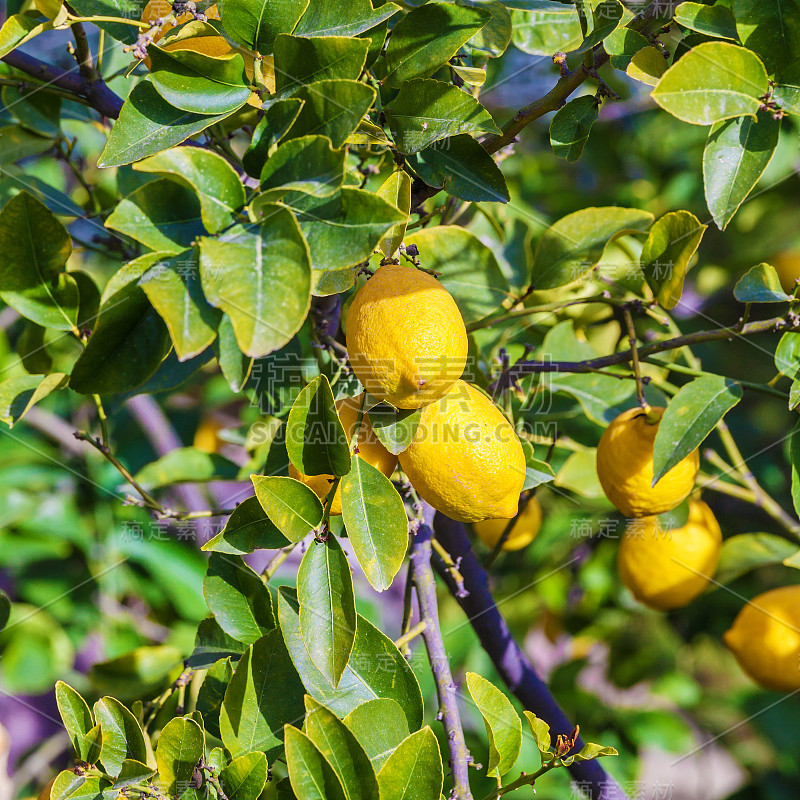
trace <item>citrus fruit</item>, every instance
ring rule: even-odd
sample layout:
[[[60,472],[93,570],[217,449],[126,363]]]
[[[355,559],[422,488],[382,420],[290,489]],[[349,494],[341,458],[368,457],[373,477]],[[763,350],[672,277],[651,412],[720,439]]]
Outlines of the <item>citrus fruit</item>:
[[[720,528],[710,508],[703,501],[691,500],[689,504],[689,516],[685,525],[668,530],[662,528],[658,517],[647,517],[629,524],[620,544],[617,559],[619,574],[622,582],[640,602],[654,609],[667,610],[681,607],[689,603],[706,588],[717,567],[722,543]]]
[[[209,416],[202,419],[195,433],[193,443],[193,447],[198,450],[208,453],[213,453],[218,452],[225,443],[219,436],[219,431],[223,430],[224,426],[220,421]]]
[[[541,525],[542,517],[541,507],[536,497],[531,497],[522,512],[518,514],[501,549],[505,551],[513,551],[522,549],[532,542],[538,533]],[[488,547],[493,549],[497,544],[509,523],[508,519],[489,519],[474,523],[473,529],[480,540]]]
[[[795,585],[770,590],[756,597],[741,609],[732,626],[722,637],[745,672],[763,687],[780,691],[792,691],[800,689],[800,586]]]
[[[790,249],[779,252],[768,261],[777,271],[783,290],[790,294],[794,291],[796,278],[800,278],[800,250],[794,249]]]
[[[392,474],[397,464],[397,457],[389,452],[379,441],[370,426],[368,414],[364,413],[358,439],[358,455],[371,465],[375,467],[388,477]],[[340,420],[346,433],[348,440],[352,437],[363,395],[353,398],[344,398],[337,401],[336,405]],[[307,476],[299,472],[290,462],[289,469],[289,476],[302,482],[314,491],[323,503],[329,494],[334,478],[330,475],[321,475]],[[338,486],[331,507],[331,515],[341,515],[341,493]]]
[[[692,490],[699,468],[699,456],[696,449],[677,464],[653,486],[653,446],[659,423],[665,409],[657,407],[646,409],[636,407],[625,411],[615,418],[604,432],[597,448],[597,474],[605,494],[621,513],[630,518],[656,515],[672,509],[684,500]]]
[[[385,265],[356,293],[348,313],[346,337],[349,356],[355,374],[370,394],[399,408],[410,409],[421,407],[442,397],[462,375],[466,362],[468,345],[466,329],[457,305],[447,290],[433,277],[413,267]]]
[[[412,442],[399,458],[401,467],[420,496],[435,508],[453,519],[465,522],[476,522],[487,519],[510,519],[517,513],[519,498],[525,480],[526,462],[521,444],[512,426],[491,400],[471,385],[459,380],[445,396],[422,410],[418,429]]]

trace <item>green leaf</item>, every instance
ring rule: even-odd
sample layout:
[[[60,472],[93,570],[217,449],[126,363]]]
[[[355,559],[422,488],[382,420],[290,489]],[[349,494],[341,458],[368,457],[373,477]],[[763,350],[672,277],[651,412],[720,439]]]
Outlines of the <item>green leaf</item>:
[[[790,331],[782,335],[775,352],[774,359],[775,366],[779,373],[794,379],[800,374],[800,333]]]
[[[344,182],[345,172],[345,151],[332,149],[331,140],[323,136],[307,136],[290,140],[279,146],[266,162],[260,176],[262,190],[278,189],[299,191],[318,197],[327,197],[338,191]]]
[[[98,161],[98,166],[106,168],[128,164],[172,147],[201,132],[208,127],[226,118],[232,112],[226,112],[214,115],[187,112],[174,107],[161,97],[148,77],[136,84],[125,102]]]
[[[604,48],[610,56],[610,63],[616,69],[625,71],[635,55],[641,50],[651,46],[648,39],[638,32],[626,27],[619,27],[604,40]]]
[[[70,389],[83,394],[108,394],[132,390],[139,386],[153,374],[170,349],[169,334],[164,322],[150,304],[138,281],[142,274],[164,257],[164,253],[151,253],[129,263],[109,283],[103,295],[97,322],[85,348],[74,365],[70,379]]]
[[[204,755],[205,737],[202,729],[194,720],[178,717],[170,720],[161,731],[156,748],[156,757],[161,788],[165,794],[175,796],[181,795],[188,787],[192,779],[195,768]]]
[[[459,134],[501,133],[487,110],[471,95],[448,83],[431,79],[415,79],[403,83],[397,96],[385,110],[386,118],[393,137],[400,151],[407,154],[418,152],[439,140]]]
[[[571,52],[581,44],[583,37],[578,11],[573,4],[560,4],[553,2],[536,2],[536,10],[511,10],[513,29],[513,44],[522,51],[533,55],[550,56],[557,52]]]
[[[360,742],[371,761],[376,772],[380,770],[394,750],[409,736],[408,722],[401,706],[394,699],[382,698],[368,701],[360,704],[344,717],[344,723]]]
[[[473,202],[508,202],[509,195],[504,176],[492,158],[480,144],[470,134],[461,134],[438,144],[433,145],[410,157],[409,160],[418,175],[431,185],[442,188],[454,197]]]
[[[10,15],[5,21],[0,29],[0,59],[45,30],[52,30],[52,23],[43,23],[35,16],[22,13]]]
[[[230,225],[245,202],[244,187],[236,173],[226,160],[216,153],[196,147],[176,147],[152,156],[134,165],[135,170],[168,176],[186,185],[197,193],[200,202],[202,222],[209,233],[216,233]]]
[[[250,377],[254,359],[242,353],[236,340],[233,324],[229,316],[223,312],[217,332],[217,340],[213,343],[221,371],[232,391],[237,393],[242,390]]]
[[[378,775],[381,800],[404,800],[409,797],[418,800],[439,800],[443,786],[443,770],[441,754],[436,737],[430,727],[426,727],[412,734],[399,745],[387,760]]]
[[[238,475],[238,468],[233,462],[216,453],[209,453],[193,447],[182,447],[170,451],[159,459],[144,466],[135,476],[137,482],[149,488],[157,488],[178,483],[211,481],[216,480],[232,480]]]
[[[775,268],[768,264],[762,263],[749,269],[747,273],[738,280],[734,288],[734,298],[740,302],[749,303],[753,302],[758,303],[788,302],[792,298],[782,290],[780,280]]]
[[[326,2],[314,2],[309,5],[294,30],[295,35],[312,36],[344,36],[353,37],[370,30],[379,25],[399,11],[399,6],[391,2],[384,3],[378,8],[373,8],[370,0],[351,0],[345,5]]]
[[[750,50],[726,42],[705,42],[691,49],[667,70],[652,93],[653,98],[659,106],[677,118],[693,124],[706,125],[745,115],[755,117],[768,86],[767,72],[761,60]]]
[[[757,121],[750,117],[741,117],[712,126],[703,156],[703,171],[706,202],[717,226],[723,230],[754,187],[770,162],[777,147],[781,123],[767,114],[760,114]]]
[[[646,211],[616,207],[588,207],[572,213],[555,222],[541,237],[536,248],[532,273],[532,285],[537,290],[552,289],[580,279],[590,272],[600,260],[606,246],[617,236],[632,229],[641,230],[649,226],[654,216]]]
[[[356,613],[352,578],[347,558],[335,537],[331,534],[325,542],[312,542],[304,555],[297,574],[297,590],[300,607],[299,618],[301,635],[311,660],[332,686],[336,688],[347,665],[354,644],[356,632]]]
[[[318,375],[298,395],[288,416],[286,432],[287,451],[294,466],[304,475],[326,475],[341,476],[350,471],[350,454],[348,438],[337,412],[332,391],[326,375]]]
[[[307,695],[305,701],[307,712],[304,727],[304,732],[328,761],[341,781],[346,800],[378,800],[379,790],[375,771],[367,754],[352,732],[328,709]]]
[[[292,788],[296,797],[306,800],[346,800],[340,780],[330,764],[306,735],[291,725],[287,725],[285,729],[286,761]]]
[[[224,311],[230,317],[241,351],[246,355],[257,357],[265,356],[287,344],[302,325],[310,306],[310,263],[308,249],[296,221],[290,212],[283,208],[273,207],[262,225],[237,226],[218,238],[203,238],[200,242],[200,272],[203,289],[209,302]]]
[[[230,658],[226,657],[213,663],[208,670],[198,691],[196,709],[202,714],[205,728],[210,734],[218,738],[220,737],[219,724],[219,715],[225,692],[234,672]],[[240,776],[239,770],[235,770],[233,775]]]
[[[750,571],[761,567],[780,563],[794,554],[798,548],[783,537],[767,533],[747,533],[732,536],[723,542],[718,565],[714,577],[714,584],[728,584]]]
[[[550,143],[555,155],[573,163],[579,159],[588,140],[592,126],[598,118],[599,102],[594,96],[586,95],[567,102],[554,116],[550,125]]]
[[[49,95],[43,92],[31,92],[23,93],[16,87],[7,85],[2,88],[2,103],[6,108],[22,126],[31,131],[45,137],[58,138],[61,134],[60,122],[61,118],[61,98],[56,95]]]
[[[444,64],[491,19],[491,13],[483,9],[458,6],[453,4],[436,2],[413,9],[395,24],[385,54],[388,81],[391,85],[399,87],[404,81],[430,77]]]
[[[251,479],[259,502],[272,523],[292,542],[300,541],[312,530],[318,527],[322,520],[323,508],[317,495],[309,488],[298,481],[288,477],[278,476],[262,476],[252,475]]]
[[[118,789],[128,787],[148,780],[155,775],[156,770],[145,764],[134,759],[126,759],[123,763],[118,776],[114,782],[114,789]]]
[[[356,80],[360,76],[365,64],[370,42],[366,39],[359,39],[340,36],[310,37],[282,34],[276,38],[274,48],[276,92],[281,95],[290,94],[302,86],[323,80],[336,79]]]
[[[122,200],[106,220],[105,226],[131,237],[152,250],[173,254],[180,254],[192,245],[197,237],[205,232],[201,219],[200,203],[194,192],[181,183],[165,178],[144,184]]]
[[[277,549],[287,546],[290,542],[285,538],[264,513],[257,497],[250,497],[237,506],[222,531],[204,545],[202,550],[237,555],[246,555],[257,549]]]
[[[653,486],[673,467],[698,447],[728,411],[739,402],[742,396],[741,384],[722,376],[704,376],[693,380],[683,386],[670,402],[661,420],[655,438],[653,464]]]
[[[151,65],[150,78],[156,90],[166,102],[175,107],[196,114],[225,114],[235,111],[246,103],[251,91],[247,83],[243,56],[239,53],[217,57],[211,57],[192,50],[177,50],[168,52],[151,43],[148,49]]]
[[[619,754],[617,750],[613,747],[600,745],[593,743],[587,743],[578,753],[564,758],[563,763],[568,766],[575,762],[587,761],[606,756],[614,756]]]
[[[79,291],[74,278],[63,270],[72,250],[71,239],[66,229],[39,199],[24,190],[8,201],[0,212],[0,298],[27,318],[43,326],[64,330],[75,329],[78,317]]]
[[[298,116],[304,101],[297,98],[287,98],[274,101],[265,111],[253,132],[250,143],[242,158],[243,165],[248,174],[254,177],[259,177],[270,152],[283,138],[288,132]]]
[[[660,305],[664,308],[670,310],[676,306],[681,298],[685,276],[691,259],[699,246],[707,226],[703,224],[689,211],[668,212],[653,224],[643,246],[640,259],[645,277]]]
[[[210,305],[205,298],[200,283],[199,258],[197,249],[160,261],[148,270],[141,279],[139,283],[150,302],[165,322],[180,361],[186,361],[202,353],[216,338],[221,313]]]
[[[83,210],[72,201],[68,195],[60,191],[39,178],[12,164],[3,164],[3,181],[8,187],[12,186],[19,190],[24,190],[38,199],[57,215],[79,217],[83,215]],[[76,273],[71,273],[74,277]]]
[[[597,46],[620,26],[626,14],[626,8],[617,0],[595,0],[591,5],[591,28],[576,52],[583,52]]]
[[[489,757],[486,776],[500,779],[512,768],[520,754],[522,739],[521,721],[508,698],[490,682],[475,673],[468,672],[466,676],[467,688],[483,718],[489,742]]]
[[[237,640],[249,645],[276,627],[270,592],[261,577],[248,566],[241,557],[224,554],[212,553],[209,559],[208,570],[203,582],[203,593],[209,608],[220,626],[228,635]]]
[[[67,385],[68,377],[63,373],[52,373],[48,375],[30,375],[13,378],[0,382],[0,419],[11,428],[24,417],[27,412],[37,403],[53,392]]]
[[[309,0],[226,0],[221,5],[221,19],[226,32],[240,45],[263,54],[271,54],[276,37],[283,33],[291,33],[309,4]]]
[[[777,85],[773,88],[772,98],[774,102],[788,114],[796,115],[800,115],[800,60],[793,63],[781,71]]]
[[[742,44],[762,59],[770,74],[778,72],[788,64],[797,59],[800,42],[800,7],[795,0],[733,0],[732,9],[736,22],[736,31]]]
[[[626,69],[626,74],[633,79],[644,83],[650,86],[657,86],[667,67],[662,51],[653,45],[639,51],[633,55]]]
[[[354,454],[350,471],[341,480],[342,517],[355,555],[370,584],[379,592],[389,588],[404,559],[408,544],[408,522],[403,502],[390,480],[376,468],[358,456]]]
[[[392,227],[381,239],[378,245],[385,257],[392,257],[403,241],[410,212],[411,196],[411,179],[407,172],[401,169],[396,169],[386,180],[376,192],[376,195],[398,209],[407,218],[403,222]]]
[[[266,785],[268,776],[268,765],[264,753],[258,752],[250,752],[235,759],[220,772],[220,782],[228,800],[258,800]]]
[[[129,710],[113,697],[103,697],[94,704],[94,714],[102,730],[102,747],[100,760],[106,772],[113,777],[119,774],[124,759],[134,759],[143,763],[147,762],[147,752],[143,733],[137,720]]]
[[[416,244],[425,267],[440,273],[441,282],[454,298],[466,324],[479,320],[496,311],[499,305],[509,297],[509,288],[493,250],[470,232],[458,226],[438,226],[416,230],[405,238],[406,245]]]
[[[280,630],[274,629],[257,641],[243,654],[226,691],[220,714],[220,730],[223,743],[235,759],[254,750],[263,751],[270,761],[283,749],[282,734],[284,725],[301,718],[304,714],[303,688],[287,651]]]
[[[54,140],[31,133],[19,125],[6,125],[0,128],[0,164],[5,165],[32,156],[47,152],[53,148]]]
[[[91,749],[92,739],[89,735],[94,727],[95,723],[88,705],[82,696],[74,689],[63,681],[58,681],[55,686],[55,695],[59,712],[74,752],[77,759],[86,761]]]
[[[800,517],[800,421],[793,428],[790,439],[791,484],[791,492],[795,513]]]
[[[526,459],[526,477],[523,487],[523,491],[529,490],[545,483],[551,482],[555,479],[555,475],[551,466],[546,462],[539,460],[534,457],[534,447],[528,442],[523,440],[522,444]]]
[[[105,778],[96,775],[82,776],[76,775],[71,769],[60,773],[56,778],[49,795],[50,800],[96,800],[102,797],[106,789],[112,786],[112,782]]]
[[[696,2],[682,2],[676,8],[673,16],[674,21],[692,30],[711,36],[734,40],[738,38],[736,27],[736,20],[730,8],[720,4],[708,5]]]
[[[223,631],[213,616],[205,619],[199,624],[196,635],[194,649],[190,657],[186,661],[187,666],[197,669],[205,669],[224,659],[234,658],[238,659],[246,649],[245,645],[229,636]]]
[[[380,404],[369,410],[369,421],[373,432],[386,449],[394,455],[399,455],[410,445],[414,438],[419,425],[423,409],[397,409],[387,404]]]
[[[304,645],[300,632],[298,603],[291,590],[281,587],[278,596],[278,613],[281,629],[293,662],[308,693],[339,716],[344,716],[362,703],[379,698],[390,698],[400,704],[406,714],[410,728],[415,731],[421,726],[423,717],[422,698],[418,682],[408,663],[391,640],[361,615],[357,616],[356,637],[349,662],[336,689],[334,689],[312,662]]]
[[[549,725],[543,720],[537,717],[531,712],[527,710],[523,712],[528,722],[534,738],[537,748],[542,756],[549,754],[551,746],[551,738]]]

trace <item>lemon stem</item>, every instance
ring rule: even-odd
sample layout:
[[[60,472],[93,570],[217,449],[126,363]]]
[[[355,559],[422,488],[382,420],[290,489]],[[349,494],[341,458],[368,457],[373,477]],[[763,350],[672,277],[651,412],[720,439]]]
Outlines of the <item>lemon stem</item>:
[[[427,622],[423,620],[402,634],[395,642],[395,646],[403,652],[403,651],[411,641],[424,632],[427,628]]]
[[[644,387],[637,345],[637,339],[633,319],[629,307],[626,306],[622,309],[628,334],[629,345],[630,347],[632,364],[636,382],[637,396],[638,403],[647,413],[647,422],[652,425],[649,412],[650,410],[644,396]]]

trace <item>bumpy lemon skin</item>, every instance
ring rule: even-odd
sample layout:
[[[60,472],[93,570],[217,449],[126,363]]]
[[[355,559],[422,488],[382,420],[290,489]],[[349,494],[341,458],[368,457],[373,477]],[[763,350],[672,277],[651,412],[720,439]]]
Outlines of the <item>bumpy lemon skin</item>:
[[[368,415],[364,413],[357,444],[360,457],[389,477],[397,465],[397,457],[389,452],[379,441],[371,428]],[[353,398],[344,398],[337,401],[336,405],[340,420],[345,430],[348,440],[352,437],[363,395]],[[289,469],[289,476],[299,480],[313,490],[323,502],[328,497],[334,478],[330,475],[307,476],[301,473],[290,462]],[[331,505],[331,515],[338,515],[342,514],[341,499],[341,491],[338,486]]]
[[[437,510],[458,521],[475,522],[487,519],[510,519],[517,514],[519,498],[525,479],[525,458],[519,438],[510,423],[495,405],[475,387],[459,380],[444,397],[423,409],[416,435],[410,446],[399,455],[400,466],[419,495]]]
[[[684,500],[693,489],[699,468],[699,455],[696,449],[676,465],[653,486],[653,446],[659,422],[666,409],[655,407],[649,411],[657,419],[652,424],[648,423],[644,409],[634,407],[617,416],[604,432],[597,447],[597,474],[606,496],[622,514],[629,518],[634,518],[661,514],[674,508]]]
[[[346,326],[346,339],[349,356],[355,374],[370,394],[399,408],[415,409],[435,401],[444,396],[462,374],[466,363],[468,344],[466,329],[458,307],[449,292],[433,277],[413,267],[385,265],[357,292],[348,312]]]
[[[528,546],[534,539],[540,530],[542,519],[542,508],[536,497],[531,497],[520,515],[519,513],[501,549],[505,551],[518,551]],[[474,523],[473,529],[478,538],[488,547],[492,549],[496,546],[508,524],[508,519],[489,519]]]
[[[756,682],[765,688],[785,692],[800,689],[800,586],[795,585],[774,589],[757,596],[741,609],[732,626],[723,636],[725,643],[733,653],[742,669]]]
[[[710,508],[703,501],[691,500],[689,506],[689,518],[684,526],[670,530],[662,530],[656,517],[646,517],[629,526],[620,543],[617,558],[618,569],[621,581],[640,602],[654,609],[664,611],[684,607],[703,592],[716,571],[722,544],[721,530]]]

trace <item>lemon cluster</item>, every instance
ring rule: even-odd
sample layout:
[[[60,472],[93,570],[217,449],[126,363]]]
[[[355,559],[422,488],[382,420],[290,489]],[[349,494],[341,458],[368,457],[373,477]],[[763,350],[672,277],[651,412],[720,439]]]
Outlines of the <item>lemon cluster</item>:
[[[403,410],[421,409],[414,440],[399,456],[400,467],[422,499],[454,520],[466,522],[515,517],[526,471],[525,455],[513,426],[485,394],[461,378],[466,364],[468,345],[466,327],[454,299],[434,277],[411,266],[383,265],[355,295],[347,315],[346,336],[349,358],[356,376],[371,396]],[[367,412],[359,432],[358,455],[390,476],[399,460],[382,446],[371,429]],[[337,406],[342,424],[351,435],[361,398],[340,401]],[[323,499],[329,492],[333,480],[328,476],[306,477],[292,468],[291,475],[307,484]],[[331,513],[341,512],[341,502],[335,496]]]

